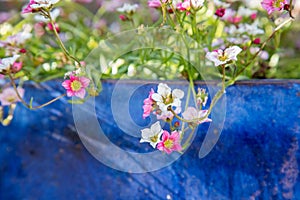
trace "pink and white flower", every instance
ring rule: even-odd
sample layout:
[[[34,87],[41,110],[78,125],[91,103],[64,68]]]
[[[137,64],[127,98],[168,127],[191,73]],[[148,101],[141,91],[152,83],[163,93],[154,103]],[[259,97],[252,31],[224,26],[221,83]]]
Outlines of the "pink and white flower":
[[[177,131],[173,131],[170,135],[168,131],[163,131],[162,136],[162,141],[157,144],[157,148],[158,150],[166,152],[168,154],[172,153],[174,151],[181,151],[182,149],[180,142],[180,133]]]
[[[182,113],[183,118],[190,121],[196,120],[195,123],[198,124],[204,123],[207,122],[211,122],[212,120],[207,117],[202,120],[198,120],[196,119],[200,119],[204,117],[205,117],[206,113],[207,115],[208,110],[202,110],[198,111],[196,108],[192,107],[188,107],[185,111],[186,112]]]
[[[157,93],[152,94],[152,98],[156,103],[158,106],[160,110],[160,113],[157,114],[158,119],[164,119],[172,117],[173,115],[169,110],[168,112],[168,108],[170,105],[173,109],[174,106],[175,108],[174,112],[178,114],[179,113],[181,112],[181,100],[184,96],[184,92],[183,91],[179,89],[175,89],[172,91],[170,87],[167,86],[169,85],[162,83],[161,82],[158,86],[158,88]]]
[[[19,97],[17,95],[15,90],[11,87],[9,88],[5,88],[2,92],[1,94],[0,92],[0,101],[2,106],[8,106],[12,104],[20,101]],[[18,92],[22,98],[24,95],[24,89],[22,88],[17,88]]]
[[[262,7],[267,11],[269,15],[273,12],[275,11],[279,11],[283,9],[286,4],[288,4],[288,1],[286,0],[263,0],[261,3]]]
[[[30,0],[28,5],[26,7],[22,12],[23,14],[26,13],[37,12],[44,8],[47,9],[48,9],[52,6],[58,2],[60,1],[58,0]]]
[[[184,2],[181,2],[177,4],[177,9],[181,11],[189,11],[191,8],[190,0],[184,0]]]
[[[9,56],[12,55],[20,53],[21,48],[23,44],[25,44],[26,41],[32,37],[32,35],[30,32],[26,31],[22,31],[14,35],[12,35],[6,38],[5,40],[1,41],[0,42],[0,47],[4,47],[5,49],[5,55]]]
[[[142,139],[141,137],[140,143],[146,142],[150,143],[150,145],[154,148],[156,148],[156,146],[161,140],[161,136],[163,132],[159,121],[158,121],[152,125],[150,126],[152,127],[141,130],[142,134]]]
[[[212,52],[207,52],[206,57],[208,59],[213,62],[214,62],[215,66],[223,65],[231,61],[235,60],[235,61],[237,60],[237,56],[242,50],[240,47],[236,46],[231,46],[231,47],[224,49],[226,50],[219,49]]]
[[[7,71],[8,71],[15,62],[20,56],[21,55],[14,55],[14,56],[1,59],[0,60],[0,72]]]
[[[67,97],[76,96],[82,99],[85,97],[86,92],[85,88],[89,86],[90,81],[88,78],[84,77],[80,77],[72,75],[70,75],[70,79],[63,82],[62,85],[67,91]]]
[[[38,12],[42,9],[48,9],[58,2],[60,0],[30,0],[30,1],[27,6],[23,9],[22,14]]]

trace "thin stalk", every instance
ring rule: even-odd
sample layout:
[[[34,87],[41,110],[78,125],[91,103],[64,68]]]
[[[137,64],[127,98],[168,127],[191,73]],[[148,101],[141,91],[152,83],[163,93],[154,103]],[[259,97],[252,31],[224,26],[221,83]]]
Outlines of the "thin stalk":
[[[77,63],[80,68],[81,66],[81,64],[79,60],[70,54],[64,45],[55,27],[55,25],[54,21],[51,16],[49,11],[47,9],[46,11],[45,10],[46,14],[46,15],[50,21],[51,25],[52,25],[54,34],[61,49],[63,50],[64,54],[72,60],[76,62]]]
[[[21,96],[18,90],[13,78],[9,72],[8,74],[9,78],[11,83],[13,87],[15,92],[16,92],[17,96],[21,102],[24,106],[31,110],[36,110],[42,108],[51,104],[65,96],[67,95],[65,94],[63,94],[43,104],[35,107],[31,107],[33,106],[29,104],[25,102],[25,101]]]

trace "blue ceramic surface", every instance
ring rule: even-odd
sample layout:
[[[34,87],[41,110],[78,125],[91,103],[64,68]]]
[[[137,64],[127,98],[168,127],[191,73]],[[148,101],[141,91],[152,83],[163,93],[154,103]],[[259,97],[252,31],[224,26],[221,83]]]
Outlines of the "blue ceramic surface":
[[[7,127],[0,126],[0,199],[6,200],[21,199],[130,199],[218,199],[300,199],[300,180],[298,176],[300,160],[299,150],[300,126],[300,81],[253,81],[242,82],[228,88],[226,92],[227,106],[225,125],[219,140],[214,148],[206,157],[199,159],[198,153],[209,124],[200,127],[192,144],[185,154],[172,164],[162,169],[153,172],[138,174],[120,172],[104,165],[93,157],[85,148],[77,135],[72,116],[72,107],[65,98],[43,109],[36,111],[31,111],[18,104],[12,124]],[[139,144],[138,139],[125,134],[110,120],[112,116],[109,99],[114,87],[114,81],[103,82],[103,91],[97,99],[101,103],[97,108],[100,122],[104,131],[112,142],[124,149],[130,149],[143,152],[149,150],[148,146]],[[30,84],[26,89],[26,99],[34,96],[36,102],[42,103],[64,92],[59,81],[44,84],[42,88],[37,88]],[[132,114],[138,124],[150,123],[142,120],[142,102],[149,92],[144,92],[145,96],[138,96],[132,100]],[[148,91],[151,85],[147,85],[144,91]],[[137,84],[129,81],[123,84]],[[174,83],[171,87],[175,88],[178,83]]]

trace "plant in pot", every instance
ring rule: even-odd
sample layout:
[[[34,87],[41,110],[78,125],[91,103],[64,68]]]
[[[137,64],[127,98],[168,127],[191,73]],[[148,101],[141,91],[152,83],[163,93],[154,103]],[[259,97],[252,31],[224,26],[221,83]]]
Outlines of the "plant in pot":
[[[254,78],[281,77],[276,74],[279,57],[283,53],[279,48],[282,36],[286,36],[294,20],[293,11],[294,5],[293,1],[279,1],[265,0],[261,1],[262,9],[251,8],[243,2],[187,0],[182,1],[154,0],[138,4],[104,4],[97,10],[90,11],[80,4],[55,0],[40,1],[32,0],[22,8],[22,19],[19,15],[1,25],[1,58],[0,68],[2,76],[1,105],[1,123],[5,126],[11,123],[19,108],[15,106],[19,102],[30,110],[50,110],[60,101],[67,101],[73,110],[66,115],[68,119],[73,115],[76,129],[84,145],[98,160],[110,167],[122,171],[140,173],[157,170],[169,165],[179,158],[190,146],[197,132],[206,132],[196,146],[199,151],[199,157],[204,158],[215,147],[222,131],[225,118],[226,94],[237,81]],[[26,86],[28,81],[40,83],[52,79],[56,80],[44,85],[46,92],[52,91],[42,104],[36,104],[38,97],[29,97]],[[134,152],[120,150],[113,144],[119,144],[124,150],[131,145]],[[256,86],[251,83],[245,91],[252,91]],[[118,124],[118,130],[114,126],[107,118]],[[295,85],[290,91],[296,92],[299,85]],[[235,106],[228,105],[228,110],[235,110]],[[272,90],[273,86],[266,85],[266,90]],[[84,4],[97,4],[97,2],[85,2]],[[240,95],[236,93],[235,100]],[[55,89],[46,89],[50,86]]]

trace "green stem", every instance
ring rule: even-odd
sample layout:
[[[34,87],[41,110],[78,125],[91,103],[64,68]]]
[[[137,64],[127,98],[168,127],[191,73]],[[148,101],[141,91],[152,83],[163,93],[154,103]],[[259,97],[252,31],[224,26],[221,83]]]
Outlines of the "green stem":
[[[50,21],[51,25],[52,25],[54,34],[61,49],[63,50],[64,54],[72,60],[76,62],[77,63],[80,68],[81,66],[81,64],[79,60],[70,54],[64,45],[55,27],[55,25],[54,21],[51,16],[50,13],[50,11],[46,10],[45,9],[46,15]]]
[[[17,96],[21,102],[24,106],[31,110],[37,110],[44,107],[49,105],[62,98],[63,97],[67,95],[65,94],[63,94],[43,104],[35,107],[31,107],[33,106],[29,104],[25,102],[25,101],[21,96],[18,90],[17,91],[17,87],[12,76],[11,75],[9,71],[8,74],[8,75],[11,83],[13,87],[15,92],[16,92]]]

